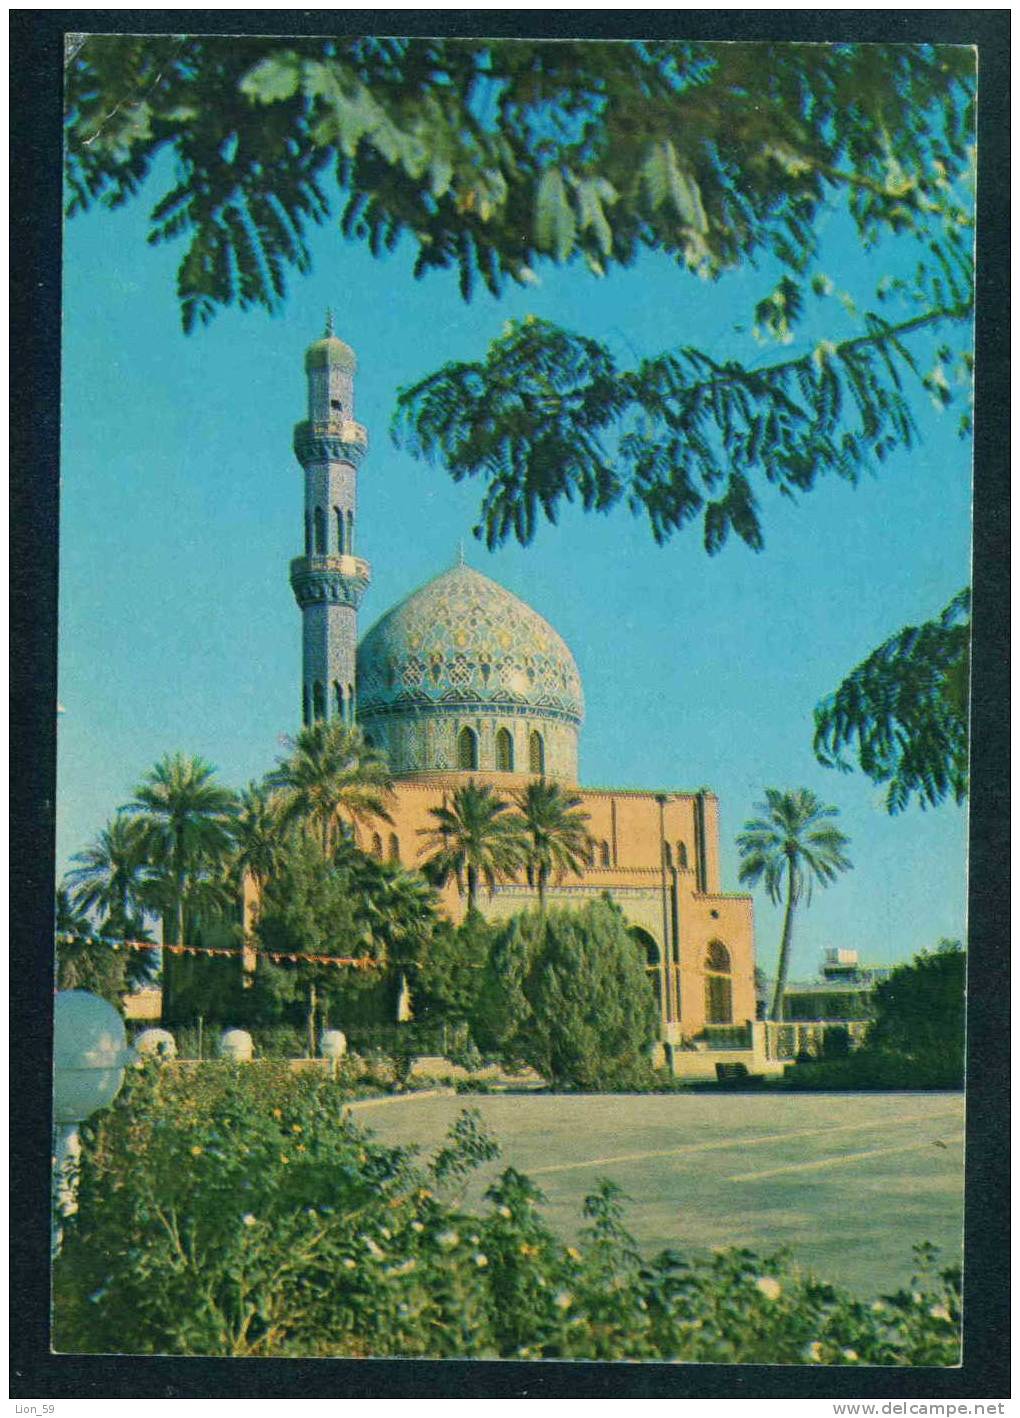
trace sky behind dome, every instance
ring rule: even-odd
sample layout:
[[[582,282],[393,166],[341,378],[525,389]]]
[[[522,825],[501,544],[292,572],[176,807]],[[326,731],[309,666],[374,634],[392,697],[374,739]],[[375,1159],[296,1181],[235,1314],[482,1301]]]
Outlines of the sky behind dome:
[[[796,502],[761,492],[766,548],[757,555],[735,540],[709,559],[697,523],[657,548],[644,521],[621,507],[602,517],[569,508],[557,527],[542,524],[531,547],[510,544],[490,554],[472,535],[483,490],[398,452],[387,433],[398,390],[451,360],[479,358],[507,320],[533,314],[607,341],[621,365],[685,342],[767,363],[778,351],[752,341],[753,307],[776,283],[767,261],[709,284],[652,255],[599,281],[581,267],[542,267],[538,285],[462,303],[450,272],[413,281],[406,247],[380,260],[338,236],[335,221],[313,234],[313,274],[294,278],[282,316],[226,311],[193,336],[182,335],[173,287],[181,246],[147,247],[146,214],[163,190],[164,166],[138,199],[117,213],[93,212],[68,223],[65,231],[59,676],[58,877],[163,754],[178,750],[206,757],[235,788],[269,770],[300,718],[300,616],[288,583],[288,560],[302,552],[302,472],[291,450],[292,425],[305,415],[304,353],[333,307],[338,334],[357,350],[356,415],[371,439],[359,478],[357,547],[374,571],[359,617],[362,633],[403,596],[453,563],[463,540],[467,562],[521,596],[553,624],[575,652],[588,708],[581,739],[581,782],[593,786],[715,790],[721,800],[723,889],[738,890],[735,836],[768,787],[809,787],[838,808],[856,869],[816,895],[798,920],[791,975],[812,976],[825,946],[855,947],[867,961],[894,963],[965,929],[966,810],[950,805],[888,817],[876,784],[821,768],[812,754],[812,707],[878,644],[905,625],[934,617],[970,577],[971,448],[955,436],[955,412],[939,415],[919,387],[913,402],[922,441],[853,486],[828,478]],[[823,265],[840,287],[865,296],[879,268],[896,274],[899,247],[864,256],[838,218],[824,230]],[[756,891],[756,942],[761,965],[775,967],[781,915]],[[836,301],[806,333],[812,339],[842,328]]]

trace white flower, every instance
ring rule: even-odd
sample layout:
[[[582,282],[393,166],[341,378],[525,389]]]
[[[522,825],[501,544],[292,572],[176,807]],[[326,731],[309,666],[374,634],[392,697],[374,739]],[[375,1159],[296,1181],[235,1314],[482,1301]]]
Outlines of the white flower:
[[[570,1307],[573,1301],[573,1295],[569,1292],[564,1290],[557,1293],[554,1299],[554,1304],[561,1309],[565,1310]]]
[[[842,1357],[849,1362],[857,1362],[859,1359],[857,1352],[850,1348],[844,1348],[842,1351]]]
[[[942,1304],[932,1306],[929,1310],[929,1315],[934,1318],[951,1322],[951,1316],[947,1307]]]
[[[419,1221],[411,1221],[411,1230],[419,1233],[424,1230],[424,1225]]]
[[[366,1248],[375,1259],[384,1259],[385,1253],[379,1245],[370,1237],[365,1237],[365,1244]]]
[[[448,1230],[441,1233],[437,1236],[437,1243],[444,1248],[449,1248],[455,1246],[459,1241],[459,1236],[457,1232],[452,1230]]]
[[[822,1344],[818,1341],[814,1341],[806,1346],[802,1352],[802,1356],[806,1362],[815,1363],[819,1363],[823,1362],[823,1351]]]
[[[776,1279],[770,1276],[762,1276],[757,1278],[756,1283],[756,1287],[767,1299],[772,1300],[778,1299],[782,1292],[782,1287]]]
[[[480,1252],[474,1254],[474,1260],[477,1267],[482,1268],[486,1267],[488,1264],[488,1260],[486,1256]]]
[[[253,1213],[246,1213],[242,1219],[243,1224],[248,1227],[253,1226],[257,1224],[257,1219]]]
[[[512,1218],[512,1212],[510,1208],[502,1204],[498,1209],[498,1214],[507,1219]]]
[[[399,1265],[390,1268],[386,1273],[390,1276],[398,1276],[406,1274],[414,1270],[417,1263],[416,1259],[410,1258]]]
[[[352,1258],[348,1257],[343,1260],[343,1266],[351,1271],[356,1268],[356,1261]]]

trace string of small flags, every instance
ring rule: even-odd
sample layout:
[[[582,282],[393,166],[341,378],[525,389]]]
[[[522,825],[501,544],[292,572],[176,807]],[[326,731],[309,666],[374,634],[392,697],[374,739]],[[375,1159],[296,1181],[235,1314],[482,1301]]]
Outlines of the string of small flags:
[[[257,950],[253,947],[241,949],[202,947],[173,944],[160,945],[149,942],[127,941],[111,941],[101,938],[89,937],[87,943],[109,945],[114,951],[121,948],[146,951],[163,950],[176,955],[230,957],[234,958],[255,956],[278,963],[311,963],[330,966],[369,969],[377,966],[379,962],[370,957],[341,957],[300,952],[274,952]],[[69,944],[83,938],[70,933],[57,936],[58,943]]]

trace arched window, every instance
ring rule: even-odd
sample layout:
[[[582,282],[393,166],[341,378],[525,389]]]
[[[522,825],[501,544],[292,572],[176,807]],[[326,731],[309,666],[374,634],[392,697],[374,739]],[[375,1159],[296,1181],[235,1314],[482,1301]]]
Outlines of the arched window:
[[[383,845],[381,836],[377,833],[374,833],[372,839],[372,845],[371,849],[372,855],[381,860],[383,855]]]
[[[331,412],[337,416],[337,418],[342,418],[343,414],[343,408],[341,400],[333,397],[330,401]]]
[[[460,732],[457,741],[457,763],[459,769],[477,770],[478,766],[478,739],[474,731],[468,727],[463,727]]]
[[[305,519],[304,546],[305,555],[308,556],[312,554],[313,545],[312,538],[312,519],[310,514],[306,514]]]
[[[588,849],[587,862],[589,868],[595,868],[597,864],[597,845],[594,841],[590,841]]]
[[[705,1018],[707,1024],[732,1024],[732,988],[730,952],[720,941],[712,941],[708,947],[705,960]]]
[[[505,728],[499,728],[496,737],[496,766],[498,771],[512,772],[514,765],[513,741],[510,732]]]
[[[326,713],[326,704],[324,688],[321,682],[315,681],[313,688],[313,714],[315,719],[321,719],[325,717]]]
[[[326,518],[323,510],[320,506],[314,510],[314,531],[315,555],[325,555],[327,550]]]
[[[688,857],[686,845],[681,841],[677,843],[677,864],[680,869],[688,869]]]
[[[302,693],[302,718],[303,724],[307,726],[311,720],[311,699],[308,685],[304,685]]]
[[[348,510],[346,514],[346,553],[349,555],[354,555],[354,519],[353,512]]]
[[[658,944],[648,932],[639,927],[631,927],[629,933],[644,956],[646,976],[654,992],[657,1008],[661,1011],[662,987],[661,956]]]
[[[545,757],[543,736],[537,731],[532,731],[529,740],[529,772],[536,774],[545,774]]]
[[[400,856],[400,850],[399,839],[395,833],[391,833],[389,837],[389,860],[394,863],[399,863],[401,859]]]
[[[611,865],[611,856],[609,842],[603,841],[600,847],[600,863],[603,868],[609,868]]]
[[[334,711],[335,715],[342,718],[344,714],[344,695],[342,686],[338,681],[333,681]]]
[[[337,553],[342,556],[345,552],[345,525],[343,512],[335,506],[334,510],[336,526],[337,542]]]
[[[664,863],[667,868],[673,867],[673,855],[671,846],[668,841],[663,841],[663,847]]]
[[[716,940],[710,943],[706,958],[706,969],[713,971],[727,974],[731,972],[731,963],[729,951],[722,943]]]

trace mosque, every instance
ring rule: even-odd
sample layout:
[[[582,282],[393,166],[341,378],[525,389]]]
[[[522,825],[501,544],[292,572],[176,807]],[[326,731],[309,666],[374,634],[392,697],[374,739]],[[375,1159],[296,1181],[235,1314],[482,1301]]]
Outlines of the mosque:
[[[368,442],[366,429],[355,421],[355,352],[335,335],[330,316],[325,334],[306,351],[307,417],[295,427],[294,450],[304,472],[304,553],[290,564],[290,579],[303,624],[301,703],[303,722],[338,716],[360,725],[371,744],[385,752],[395,782],[391,820],[361,846],[410,868],[420,863],[424,829],[435,828],[431,811],[467,780],[490,784],[507,798],[536,775],[560,782],[579,796],[594,844],[584,874],[549,884],[549,906],[577,906],[608,892],[624,912],[645,955],[659,1006],[662,1042],[674,1045],[697,1037],[707,1025],[742,1024],[755,1018],[753,923],[751,896],[720,890],[718,798],[708,790],[581,787],[577,776],[585,701],[578,667],[565,641],[536,610],[461,559],[381,616],[358,643],[357,611],[371,578],[371,566],[355,551],[357,476]],[[479,907],[493,919],[526,909],[537,893],[522,880],[500,883],[491,897],[483,891]],[[443,908],[456,920],[466,908],[452,881],[442,893]]]

